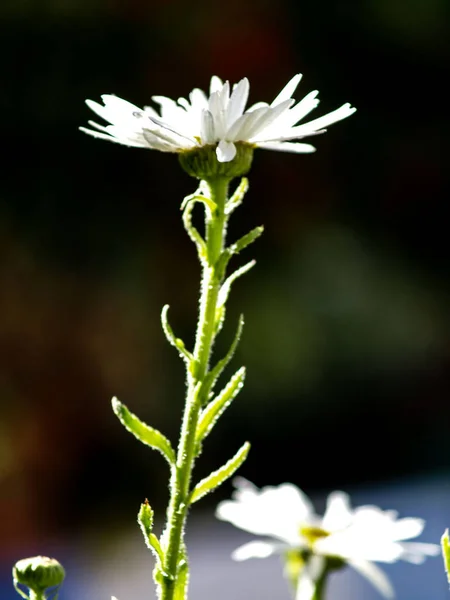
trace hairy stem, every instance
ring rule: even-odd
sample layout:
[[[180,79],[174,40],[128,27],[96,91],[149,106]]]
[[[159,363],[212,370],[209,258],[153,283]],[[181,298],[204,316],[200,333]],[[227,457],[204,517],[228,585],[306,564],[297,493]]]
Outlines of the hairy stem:
[[[188,378],[187,395],[177,454],[177,461],[172,473],[166,529],[163,535],[163,543],[165,547],[165,558],[161,583],[161,600],[173,600],[176,587],[180,561],[186,560],[183,538],[189,498],[191,478],[195,457],[195,437],[199,414],[203,401],[202,384],[208,371],[216,327],[216,313],[221,280],[217,268],[217,264],[224,247],[227,220],[225,210],[229,182],[229,178],[218,178],[208,182],[210,197],[217,207],[212,214],[207,210],[205,220],[207,259],[203,267],[199,313],[195,345],[192,364],[188,369]]]

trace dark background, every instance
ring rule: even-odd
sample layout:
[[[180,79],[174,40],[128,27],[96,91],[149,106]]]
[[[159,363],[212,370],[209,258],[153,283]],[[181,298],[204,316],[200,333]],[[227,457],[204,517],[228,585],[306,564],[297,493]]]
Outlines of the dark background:
[[[0,91],[2,153],[0,187],[0,557],[8,573],[12,561],[95,531],[101,539],[133,520],[140,502],[147,496],[161,516],[167,499],[167,472],[162,460],[127,434],[113,416],[109,402],[114,394],[145,420],[176,440],[183,400],[184,368],[159,328],[161,305],[170,303],[172,326],[188,345],[193,341],[199,271],[193,247],[182,228],[179,205],[197,184],[180,170],[176,156],[104,143],[77,131],[93,117],[83,100],[112,92],[140,106],[150,103],[152,95],[186,96],[193,87],[207,89],[212,73],[234,82],[247,75],[251,84],[251,102],[271,100],[296,72],[305,73],[295,98],[318,88],[322,100],[312,119],[351,101],[359,112],[312,141],[319,151],[303,156],[257,150],[250,176],[250,191],[230,226],[230,240],[263,223],[266,234],[234,264],[256,257],[257,266],[234,286],[216,357],[225,351],[241,311],[247,316],[244,336],[233,365],[248,367],[247,385],[207,442],[198,470],[198,478],[227,460],[247,438],[253,449],[241,473],[261,485],[291,480],[310,493],[421,474],[446,473],[450,466],[449,361],[447,195],[448,96],[443,92],[449,55],[447,0],[362,0],[358,2],[278,0],[211,2],[120,0],[2,0],[0,7]],[[211,508],[231,490],[226,486],[203,503]]]

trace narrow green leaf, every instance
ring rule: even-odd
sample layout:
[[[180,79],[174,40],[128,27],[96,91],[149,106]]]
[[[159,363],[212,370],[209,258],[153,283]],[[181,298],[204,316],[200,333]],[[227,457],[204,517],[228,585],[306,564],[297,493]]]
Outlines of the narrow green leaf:
[[[159,563],[162,564],[164,556],[161,546],[158,539],[154,533],[152,533],[154,513],[147,499],[141,505],[137,520],[143,534],[146,546],[150,549]]]
[[[162,565],[164,560],[164,554],[161,547],[160,543],[158,539],[154,533],[150,533],[148,539],[148,547],[152,550],[154,555],[158,562]]]
[[[205,241],[197,230],[192,223],[192,211],[195,205],[195,201],[190,201],[185,205],[183,213],[183,223],[186,230],[191,240],[193,241],[197,248],[199,259],[200,257],[201,262],[205,261],[207,257],[207,247]]]
[[[161,321],[163,330],[167,340],[173,346],[177,349],[180,355],[187,363],[189,365],[193,359],[193,355],[187,350],[184,343],[182,339],[176,337],[168,321],[167,312],[168,314],[169,305],[165,305],[162,310],[161,315]]]
[[[138,515],[137,520],[143,534],[146,545],[149,546],[148,539],[152,531],[153,525],[153,520],[154,514],[152,509],[147,499],[142,503]]]
[[[168,462],[171,467],[174,465],[176,460],[174,451],[168,439],[156,429],[151,427],[143,422],[135,415],[129,411],[130,410],[115,397],[112,400],[112,407],[114,412],[124,427],[140,441],[145,444],[161,452]]]
[[[450,548],[449,531],[450,530],[446,529],[441,539],[441,546],[444,563],[444,565],[446,572],[447,578],[450,585]]]
[[[216,312],[215,334],[219,333],[223,325],[225,314],[225,307],[233,282],[246,273],[257,263],[254,259],[236,270],[225,280],[220,289],[218,299],[218,304]]]
[[[190,497],[190,504],[192,504],[200,499],[208,493],[214,490],[226,480],[233,475],[238,468],[242,465],[248,454],[250,447],[249,442],[245,442],[243,445],[233,457],[219,469],[213,472],[207,477],[200,481],[193,490]]]
[[[201,444],[213,428],[219,418],[232,402],[242,388],[244,383],[246,370],[244,366],[236,372],[221,392],[217,395],[215,399],[206,406],[201,413],[197,427],[196,434],[196,443]]]
[[[229,249],[232,254],[236,254],[240,252],[245,248],[252,243],[262,234],[264,230],[264,226],[258,226],[242,237],[230,246]]]
[[[245,195],[249,187],[249,183],[247,178],[243,177],[240,183],[226,205],[225,212],[226,215],[230,215],[242,202]]]
[[[237,330],[232,343],[225,357],[218,361],[218,362],[205,377],[204,384],[205,398],[209,399],[210,392],[213,388],[218,378],[231,360],[234,354],[242,334],[244,323],[244,318],[242,314],[239,319]]]

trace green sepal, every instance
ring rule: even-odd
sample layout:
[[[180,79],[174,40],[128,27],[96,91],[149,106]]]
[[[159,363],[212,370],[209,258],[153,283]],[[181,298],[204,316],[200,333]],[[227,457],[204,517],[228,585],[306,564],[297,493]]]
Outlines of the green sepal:
[[[205,400],[209,398],[210,392],[213,388],[217,380],[232,358],[239,342],[242,332],[244,324],[244,318],[242,314],[240,316],[236,333],[232,343],[225,357],[218,361],[218,363],[209,371],[210,372],[206,375],[203,386]]]
[[[448,581],[450,585],[450,546],[449,531],[450,530],[446,529],[441,539],[441,546],[443,559]]]
[[[140,441],[145,444],[161,452],[168,462],[171,467],[175,464],[176,460],[174,451],[168,439],[156,429],[144,423],[135,415],[129,411],[130,410],[115,397],[112,400],[112,407],[114,412],[124,427]]]
[[[216,310],[215,325],[215,334],[219,333],[223,325],[225,314],[226,303],[233,283],[237,279],[246,273],[257,263],[254,259],[236,270],[225,280],[220,289],[218,297],[218,305]]]
[[[236,177],[241,177],[249,171],[252,161],[255,146],[247,142],[240,141],[235,143],[236,154],[233,160],[225,162],[219,162],[216,153],[217,144],[205,145],[184,151],[178,154],[179,161],[183,169],[190,175],[201,180],[209,181],[219,179],[217,178],[231,180]]]
[[[196,444],[200,445],[209,434],[219,418],[228,407],[243,387],[246,372],[245,367],[241,367],[232,377],[220,393],[202,410],[197,427],[196,434]]]
[[[243,445],[233,457],[219,469],[213,472],[208,476],[200,481],[195,487],[192,492],[189,499],[189,504],[192,504],[200,499],[210,492],[214,490],[226,480],[234,474],[236,470],[240,467],[247,457],[250,447],[249,442],[245,442]]]
[[[228,201],[225,208],[225,214],[230,215],[242,202],[245,195],[248,190],[249,186],[249,182],[247,178],[243,177],[240,183],[231,197]]]
[[[168,321],[167,312],[168,314],[169,305],[165,305],[162,310],[161,315],[161,322],[164,333],[169,343],[177,349],[179,353],[181,358],[186,361],[188,365],[194,360],[193,356],[186,348],[184,343],[182,339],[176,337]]]
[[[59,590],[65,578],[65,571],[63,566],[55,559],[44,556],[35,556],[17,561],[13,567],[12,571],[14,588],[24,599],[45,600],[51,596],[57,600]],[[29,590],[29,594],[26,594],[18,585],[26,586]]]

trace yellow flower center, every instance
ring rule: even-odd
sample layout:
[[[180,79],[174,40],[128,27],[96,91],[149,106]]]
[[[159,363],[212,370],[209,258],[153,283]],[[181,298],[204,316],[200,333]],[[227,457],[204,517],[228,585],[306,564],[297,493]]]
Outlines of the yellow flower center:
[[[307,542],[310,548],[312,549],[316,541],[323,538],[327,537],[331,534],[327,531],[318,527],[310,526],[304,526],[300,528],[300,534]]]

